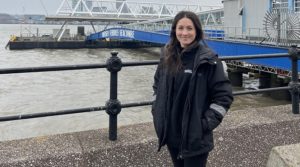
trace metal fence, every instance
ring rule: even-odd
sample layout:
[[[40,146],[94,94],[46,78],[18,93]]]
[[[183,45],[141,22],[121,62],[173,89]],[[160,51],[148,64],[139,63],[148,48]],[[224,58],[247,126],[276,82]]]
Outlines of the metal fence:
[[[127,108],[132,107],[152,105],[153,101],[147,101],[131,103],[122,104],[118,99],[118,73],[123,67],[140,66],[153,65],[157,65],[159,61],[128,62],[122,62],[120,58],[117,56],[118,52],[113,51],[110,58],[108,59],[106,63],[100,64],[80,64],[76,65],[56,66],[37,67],[15,68],[0,69],[0,74],[10,74],[21,73],[42,72],[59,71],[70,70],[82,70],[87,69],[106,68],[110,73],[110,95],[109,99],[104,106],[81,108],[67,110],[63,110],[52,112],[48,112],[28,114],[17,115],[7,116],[0,117],[0,122],[35,118],[53,116],[71,114],[88,112],[92,112],[96,111],[105,110],[109,117],[109,140],[117,140],[117,121],[118,115],[121,111],[122,108]],[[283,87],[269,88],[257,90],[250,90],[233,92],[233,95],[255,94],[257,93],[277,91],[284,90],[288,90],[291,92],[292,102],[292,112],[295,114],[299,114],[299,103],[300,85],[298,77],[298,60],[300,57],[300,51],[294,46],[289,49],[289,54],[271,54],[255,55],[233,56],[220,57],[221,60],[236,60],[255,59],[268,58],[289,57],[291,61],[292,65],[292,77],[291,81],[288,86]]]
[[[240,27],[232,27],[220,25],[207,25],[203,28],[206,30],[210,30],[213,33],[218,35],[219,36],[223,37],[222,39],[230,40],[235,41],[242,41],[252,43],[259,43],[282,46],[286,46],[286,47],[299,44],[299,32],[300,32],[299,28],[295,27],[282,26],[281,28],[267,28],[267,29],[262,27],[260,28],[250,27],[246,28]],[[209,37],[209,32],[207,36],[208,39]],[[283,21],[281,22],[285,22],[287,21]]]

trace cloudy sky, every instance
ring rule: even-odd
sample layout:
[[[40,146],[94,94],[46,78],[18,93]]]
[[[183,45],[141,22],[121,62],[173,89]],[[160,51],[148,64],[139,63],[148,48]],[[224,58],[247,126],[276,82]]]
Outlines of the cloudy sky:
[[[51,15],[55,14],[56,11],[63,0],[0,0],[0,13],[19,14],[47,14]],[[222,6],[221,0],[128,0],[126,1],[145,2],[155,2],[176,3],[183,3],[187,4],[192,3],[196,3],[202,5]],[[42,4],[44,4],[46,10],[44,9]]]

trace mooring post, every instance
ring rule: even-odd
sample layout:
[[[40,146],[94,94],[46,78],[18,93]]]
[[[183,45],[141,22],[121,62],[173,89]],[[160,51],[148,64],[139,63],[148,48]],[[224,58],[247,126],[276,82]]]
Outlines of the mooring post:
[[[118,115],[121,111],[121,104],[119,100],[117,99],[118,91],[117,87],[118,83],[118,71],[120,71],[122,67],[122,63],[121,59],[117,56],[118,52],[114,51],[111,52],[111,57],[107,60],[106,65],[107,63],[107,69],[110,73],[110,98],[106,103],[106,111],[108,115],[109,113],[109,140],[113,140],[111,141],[117,140],[117,117]]]
[[[300,52],[298,50],[296,46],[293,46],[289,49],[289,53],[292,65],[292,78],[290,83],[289,84],[290,88],[291,87],[290,93],[291,91],[292,101],[292,112],[295,114],[299,114],[299,101],[300,85],[298,75],[298,60],[300,56]]]

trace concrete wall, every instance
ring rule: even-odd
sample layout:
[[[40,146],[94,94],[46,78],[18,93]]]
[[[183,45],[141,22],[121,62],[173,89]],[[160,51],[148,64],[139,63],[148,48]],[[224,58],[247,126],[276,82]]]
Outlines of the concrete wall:
[[[240,15],[239,14],[241,8],[239,5],[239,1],[241,0],[225,0],[223,1],[224,9],[224,25],[227,38],[228,37],[232,37],[241,36],[242,32],[242,16]]]
[[[87,167],[91,166],[102,167],[152,167],[156,167],[171,166],[168,154],[164,148],[162,152],[156,152],[157,145],[152,123],[141,124],[121,127],[118,130],[118,140],[114,142],[108,140],[108,133],[107,129],[94,130],[81,132],[58,135],[39,137],[14,141],[0,142],[0,167],[23,167],[32,166],[39,167],[43,166],[60,167]],[[271,150],[274,146],[289,144],[300,143],[300,116],[292,114],[290,104],[285,106],[269,107],[247,110],[230,111],[225,118],[222,124],[214,131],[215,139],[215,147],[214,151],[210,153],[208,167],[232,167],[236,166],[249,167],[258,167],[265,166]]]
[[[251,28],[251,35],[257,35],[257,37],[260,33],[260,37],[265,32],[263,31],[264,25],[264,21],[266,13],[269,9],[269,0],[246,0],[245,3],[245,9],[246,25],[245,25],[247,29]],[[258,29],[261,29],[259,33],[259,31]],[[248,31],[247,33],[249,33]]]
[[[264,23],[263,21],[266,13],[269,9],[270,4],[269,0],[225,0],[223,1],[224,7],[224,23],[225,31],[229,33],[228,36],[230,37],[234,37],[245,38],[250,35],[256,37],[265,35],[264,34]],[[240,13],[242,9],[243,11],[244,12]],[[237,28],[232,28],[235,27]],[[250,33],[249,31],[250,28]]]

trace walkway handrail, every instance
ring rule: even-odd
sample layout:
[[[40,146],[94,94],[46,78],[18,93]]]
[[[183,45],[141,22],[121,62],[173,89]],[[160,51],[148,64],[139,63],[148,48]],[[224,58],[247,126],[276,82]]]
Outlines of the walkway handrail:
[[[100,64],[83,64],[71,65],[53,66],[34,67],[16,68],[12,68],[0,69],[0,74],[4,74],[23,73],[42,72],[58,71],[75,70],[83,70],[90,69],[103,68],[107,68],[107,64],[103,63],[98,63]],[[125,62],[121,65],[124,67],[135,66],[154,65],[158,64],[159,61],[146,61],[142,62]]]
[[[100,64],[81,64],[73,65],[53,66],[34,67],[16,68],[12,68],[0,69],[0,74],[6,74],[21,73],[42,72],[58,71],[75,70],[95,69],[98,68],[107,68],[107,64],[103,63],[102,64],[98,63]],[[236,56],[232,56],[220,57],[220,60],[239,60],[252,59],[269,58],[273,58],[288,57],[291,55],[287,54],[280,53],[278,54],[266,54],[252,55]],[[137,62],[126,62],[122,63],[122,67],[138,66],[151,65],[155,65],[159,63],[159,61],[147,60],[149,61]]]
[[[74,65],[58,66],[36,67],[16,68],[12,68],[0,69],[0,74],[28,73],[33,72],[46,72],[53,71],[76,70],[90,69],[101,68],[106,68],[111,73],[110,78],[110,99],[107,101],[105,106],[91,107],[57,111],[55,112],[48,112],[28,114],[16,115],[0,117],[0,122],[43,117],[61,115],[80,113],[97,111],[104,110],[109,114],[109,140],[117,140],[117,117],[120,112],[122,108],[151,105],[153,104],[153,101],[148,101],[132,103],[123,104],[119,101],[117,97],[118,93],[118,72],[124,67],[136,66],[153,65],[157,65],[159,61],[128,62],[123,63],[117,55],[119,53],[114,51],[110,53],[112,56],[108,59],[106,63],[100,64],[82,64]],[[299,103],[300,85],[298,75],[298,60],[300,57],[300,51],[295,47],[297,46],[292,46],[289,50],[289,54],[270,54],[254,55],[236,56],[220,57],[221,60],[234,60],[253,59],[268,58],[289,57],[292,63],[292,79],[288,86],[284,87],[269,88],[257,90],[232,92],[235,95],[254,94],[258,93],[275,91],[284,90],[288,90],[291,92],[292,100],[292,112],[295,114],[299,114]]]

